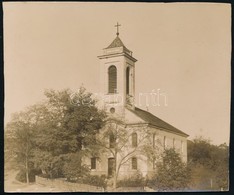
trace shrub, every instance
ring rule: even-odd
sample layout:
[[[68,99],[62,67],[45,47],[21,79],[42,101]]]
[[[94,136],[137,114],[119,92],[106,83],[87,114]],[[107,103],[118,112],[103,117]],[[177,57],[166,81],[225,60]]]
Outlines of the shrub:
[[[89,175],[90,169],[87,165],[82,165],[81,162],[81,155],[78,153],[74,153],[76,154],[67,154],[65,158],[64,164],[62,170],[64,178],[65,176],[68,180],[69,181],[74,182],[75,180],[79,180],[79,179],[84,177],[88,175]]]
[[[82,178],[82,183],[92,185],[101,187],[106,188],[107,186],[107,177],[104,175],[99,176],[97,175],[89,175]]]
[[[22,170],[17,173],[19,174],[17,174],[15,179],[18,181],[25,183],[27,182],[26,179],[26,172],[23,170]],[[29,173],[29,182],[35,182],[35,175],[37,175],[41,173],[41,171],[37,169],[32,169]]]
[[[50,175],[47,173],[42,173],[37,176],[39,176],[43,178],[50,178]]]
[[[117,184],[118,187],[143,187],[145,184],[145,180],[141,173],[139,172],[136,173],[128,178],[123,179],[118,181]]]
[[[191,179],[190,175],[190,171],[186,165],[187,164],[183,163],[181,158],[179,154],[173,149],[166,149],[163,154],[163,161],[158,163],[157,167],[157,171],[154,173],[153,177],[149,180],[148,181],[148,185],[151,187],[160,191],[172,191],[176,190],[178,191],[189,188],[188,187]]]

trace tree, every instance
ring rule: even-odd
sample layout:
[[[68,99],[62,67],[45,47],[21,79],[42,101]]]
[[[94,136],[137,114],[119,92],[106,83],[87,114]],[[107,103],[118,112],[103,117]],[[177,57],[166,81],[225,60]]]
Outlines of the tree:
[[[89,176],[89,170],[90,170],[88,166],[84,164],[85,165],[81,165],[79,153],[70,153],[72,154],[67,154],[66,159],[65,157],[66,162],[63,167],[63,173],[66,178],[68,178],[68,180],[78,180],[84,178],[85,176]]]
[[[34,111],[34,107],[29,107],[23,112],[13,114],[13,118],[11,122],[7,124],[6,128],[5,137],[6,144],[5,145],[5,152],[11,154],[11,159],[14,158],[18,168],[26,174],[26,182],[29,183],[29,176],[30,172],[33,167],[33,153],[35,137],[34,130],[35,124],[33,120],[33,117],[35,113]]]
[[[162,161],[158,163],[156,172],[155,173],[152,178],[149,182],[149,184],[160,191],[169,191],[182,190],[187,188],[190,181],[190,172],[187,166],[186,167],[186,163],[182,162],[182,160],[179,153],[178,153],[172,148],[168,149],[165,149],[165,150],[162,155]]]
[[[219,145],[218,148],[221,153],[220,157],[219,158],[219,164],[217,169],[216,180],[218,185],[220,189],[227,190],[228,190],[229,186],[229,145],[228,147],[226,143]]]
[[[189,166],[191,167],[192,175],[192,188],[208,190],[217,190],[224,189],[222,190],[228,189],[228,185],[229,177],[228,179],[229,169],[228,171],[229,165],[229,148],[226,144],[222,144],[218,146],[211,144],[211,141],[206,139],[202,137],[196,137],[193,141],[189,141],[188,148],[188,156]]]
[[[211,166],[207,164],[210,162],[211,158],[211,141],[202,137],[196,137],[192,142],[190,141],[188,145],[188,160],[191,162],[198,164],[203,164],[209,166]]]
[[[118,119],[114,118],[108,118],[105,125],[97,135],[96,133],[96,139],[93,145],[93,151],[97,153],[93,155],[108,153],[111,154],[114,160],[113,171],[113,188],[116,188],[120,169],[125,164],[133,157],[137,156],[140,158],[146,155],[151,161],[155,160],[158,156],[159,148],[153,146],[152,139],[153,131],[145,126],[128,127],[124,122]],[[132,143],[131,140],[133,134],[137,134],[137,143]]]
[[[74,177],[74,174],[68,170],[69,168],[73,169],[73,167],[67,166],[66,164],[72,162],[71,157],[76,157],[77,168],[82,169],[81,158],[89,153],[88,147],[92,141],[91,139],[94,132],[101,128],[104,122],[105,114],[104,112],[99,110],[96,106],[96,101],[92,98],[92,94],[87,92],[85,88],[81,87],[78,93],[73,93],[69,90],[57,91],[51,90],[44,92],[47,98],[46,105],[47,110],[44,115],[47,121],[40,126],[40,132],[37,136],[36,146],[39,152],[35,154],[37,165],[43,169],[43,171],[50,175],[50,177],[58,177],[66,175],[68,177]],[[83,145],[87,145],[84,149]],[[67,173],[63,173],[65,169]],[[66,168],[62,167],[66,165]]]
[[[74,169],[67,164],[74,164],[72,157],[80,158],[77,161],[77,167],[82,168],[81,158],[90,152],[89,147],[92,136],[97,130],[101,128],[104,123],[105,113],[96,107],[96,100],[92,99],[92,94],[87,92],[84,87],[81,87],[78,93],[74,93],[68,89],[60,91],[50,90],[45,91],[46,99],[40,103],[31,106],[24,111],[16,114],[12,120],[7,126],[8,132],[6,135],[6,139],[8,143],[13,143],[11,148],[7,147],[6,150],[9,155],[12,150],[16,155],[17,153],[18,164],[23,164],[26,171],[28,182],[28,176],[30,169],[39,168],[46,175],[51,178],[60,177],[65,175],[69,178],[75,176],[68,169]],[[86,146],[85,150],[83,147],[84,143]]]

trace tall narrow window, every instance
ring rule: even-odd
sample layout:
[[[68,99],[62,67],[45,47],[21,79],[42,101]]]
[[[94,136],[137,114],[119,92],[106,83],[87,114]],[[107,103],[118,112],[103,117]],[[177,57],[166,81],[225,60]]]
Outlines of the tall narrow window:
[[[155,140],[156,136],[154,132],[153,137],[153,148],[155,148]]]
[[[153,157],[153,169],[156,169],[156,159],[157,158]]]
[[[133,133],[132,136],[132,147],[137,147],[137,133]]]
[[[181,152],[183,155],[183,148],[184,150],[183,146],[184,144],[182,140],[181,142]]]
[[[126,92],[127,96],[129,94],[129,90],[130,86],[129,88],[130,83],[129,79],[130,75],[130,69],[131,68],[127,67],[126,72]]]
[[[135,169],[136,171],[137,167],[137,159],[138,158],[134,157],[132,159],[132,169]]]
[[[114,148],[115,146],[116,140],[114,135],[112,131],[109,136],[109,146],[110,148]]]
[[[94,158],[91,158],[91,169],[96,169],[96,157],[92,157]]]
[[[108,93],[116,93],[117,87],[117,70],[115,66],[113,65],[109,67],[108,72]]]
[[[77,138],[78,144],[77,145],[79,149],[79,150],[83,149],[85,144],[84,143],[84,137],[79,137]]]
[[[165,150],[166,148],[166,136],[164,136],[164,139],[163,144]]]

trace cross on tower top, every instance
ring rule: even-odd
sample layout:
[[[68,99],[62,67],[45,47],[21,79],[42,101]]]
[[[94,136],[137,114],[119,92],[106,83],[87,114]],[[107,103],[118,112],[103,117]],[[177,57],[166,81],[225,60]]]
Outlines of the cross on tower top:
[[[117,21],[117,25],[114,26],[117,28],[117,32],[116,34],[118,37],[119,33],[119,26],[121,26]]]

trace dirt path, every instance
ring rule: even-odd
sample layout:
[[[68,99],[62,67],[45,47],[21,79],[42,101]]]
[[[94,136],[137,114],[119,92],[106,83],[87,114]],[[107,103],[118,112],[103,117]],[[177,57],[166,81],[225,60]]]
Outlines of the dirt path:
[[[10,171],[6,171],[4,174],[4,191],[7,192],[62,192],[58,189],[57,189],[41,185],[33,183],[31,184],[22,183],[15,180],[15,176],[17,175],[18,171],[12,170]]]

